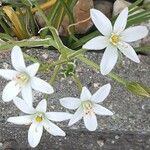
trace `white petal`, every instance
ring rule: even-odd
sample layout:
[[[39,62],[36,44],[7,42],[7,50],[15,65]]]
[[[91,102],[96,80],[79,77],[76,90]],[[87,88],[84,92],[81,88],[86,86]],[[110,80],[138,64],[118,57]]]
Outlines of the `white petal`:
[[[26,101],[18,97],[17,97],[13,99],[14,104],[16,105],[18,109],[19,109],[23,112],[28,114],[32,114],[35,113],[35,109],[27,104],[28,103],[24,102]]]
[[[37,146],[39,143],[40,142],[43,131],[43,126],[36,124],[32,123],[29,129],[28,134],[28,141],[31,147],[33,147],[33,148]]]
[[[12,99],[16,97],[21,90],[21,87],[14,81],[10,81],[5,87],[3,91],[2,97],[3,101],[8,102],[12,100]]]
[[[121,37],[123,41],[128,42],[133,42],[141,39],[147,36],[148,34],[148,29],[144,26],[136,26],[128,28],[121,33]]]
[[[128,8],[127,7],[124,9],[123,10],[119,15],[116,20],[114,26],[114,31],[112,32],[117,33],[121,33],[125,28],[127,23],[128,13]]]
[[[65,136],[66,135],[64,131],[56,125],[50,121],[48,120],[46,120],[44,124],[44,127],[46,131],[55,136]]]
[[[60,104],[64,107],[70,109],[76,109],[80,106],[81,102],[80,99],[72,97],[68,97],[60,99]]]
[[[26,84],[25,86],[23,86],[21,91],[23,99],[25,100],[28,105],[32,107],[33,99],[32,95],[32,91],[30,83]]]
[[[16,76],[17,75],[17,71],[6,69],[0,69],[0,76],[1,76],[6,79],[9,80],[13,80]]]
[[[83,115],[83,111],[82,107],[79,107],[70,120],[68,125],[70,126],[76,123],[77,122],[82,119]]]
[[[12,117],[8,118],[7,121],[18,125],[27,125],[31,124],[32,120],[32,117],[29,115],[24,115],[26,116],[22,116]]]
[[[102,106],[97,104],[94,104],[93,109],[96,114],[101,115],[108,115],[109,116],[114,114],[109,110]]]
[[[109,95],[111,87],[111,85],[109,84],[105,84],[107,85],[102,86],[97,92],[93,94],[91,100],[96,103],[103,102],[105,98]]]
[[[43,93],[50,94],[52,94],[54,91],[52,86],[43,80],[39,78],[35,77],[33,77],[31,81],[31,85],[33,89]]]
[[[28,73],[31,77],[35,76],[39,68],[40,64],[39,63],[35,63],[31,65],[26,68]]]
[[[26,68],[23,56],[23,54],[20,47],[18,46],[14,46],[11,53],[11,59],[13,67],[17,70],[20,71],[24,70]]]
[[[107,47],[103,55],[100,66],[100,70],[102,74],[102,75],[106,75],[112,70],[116,63],[118,58],[118,54],[117,47],[111,45]]]
[[[92,39],[85,44],[83,45],[83,49],[98,50],[104,49],[104,48],[108,46],[108,38],[107,38],[103,36],[99,36],[97,37],[96,37]]]
[[[46,116],[49,120],[60,122],[58,121],[64,121],[70,119],[71,119],[72,115],[72,114],[64,112],[48,112],[47,111]]]
[[[90,12],[91,18],[94,24],[100,32],[104,35],[110,35],[112,31],[112,25],[110,21],[103,13],[98,10],[94,9],[91,9]]]
[[[46,112],[47,108],[47,101],[44,99],[40,101],[37,106],[36,109],[38,112]]]
[[[118,45],[119,50],[127,57],[133,61],[137,63],[141,62],[140,61],[138,57],[138,56],[133,48],[128,44],[124,42],[122,42],[122,43]]]
[[[85,126],[89,131],[95,131],[97,127],[97,119],[95,114],[91,115],[86,115],[83,117]]]
[[[90,92],[87,87],[83,87],[81,92],[80,99],[82,101],[84,101],[91,100],[91,96],[92,96]]]

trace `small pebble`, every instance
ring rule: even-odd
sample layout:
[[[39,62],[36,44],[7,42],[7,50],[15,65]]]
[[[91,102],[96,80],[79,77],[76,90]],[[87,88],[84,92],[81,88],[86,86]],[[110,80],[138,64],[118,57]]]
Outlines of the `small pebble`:
[[[104,145],[104,141],[102,140],[98,140],[97,142],[100,147],[103,147]]]
[[[117,134],[115,137],[116,141],[117,140],[120,138]]]
[[[95,83],[93,84],[94,88],[98,88],[99,87],[99,83]]]
[[[110,142],[113,144],[116,142],[113,140]]]
[[[41,56],[45,59],[49,58],[48,57],[48,53],[47,55],[46,53]]]

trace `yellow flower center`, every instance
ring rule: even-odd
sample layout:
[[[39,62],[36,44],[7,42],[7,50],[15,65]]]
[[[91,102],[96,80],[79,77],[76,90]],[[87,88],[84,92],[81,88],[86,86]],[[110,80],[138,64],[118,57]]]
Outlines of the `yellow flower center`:
[[[43,116],[44,115],[40,114],[36,116],[35,119],[36,122],[39,123],[43,121]]]
[[[110,38],[111,43],[115,45],[119,42],[120,42],[120,37],[118,35],[114,34],[112,34]]]
[[[17,74],[15,79],[19,85],[25,85],[29,80],[29,75],[25,73],[21,73]]]
[[[90,101],[86,101],[82,103],[83,108],[86,115],[88,114],[92,114],[93,112],[93,106],[91,102]]]

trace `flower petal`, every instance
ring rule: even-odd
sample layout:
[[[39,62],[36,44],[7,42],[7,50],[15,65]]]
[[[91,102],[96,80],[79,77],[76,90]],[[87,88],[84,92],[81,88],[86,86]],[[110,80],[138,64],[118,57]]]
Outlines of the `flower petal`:
[[[70,109],[76,109],[80,106],[81,102],[80,99],[72,97],[68,97],[60,99],[60,104],[64,107]]]
[[[92,96],[90,91],[89,91],[87,87],[83,87],[81,92],[80,99],[82,101],[84,101],[91,100],[91,96]]]
[[[123,41],[128,42],[133,42],[141,39],[147,36],[148,34],[148,29],[144,26],[133,26],[135,27],[130,27],[125,30],[121,33],[121,37]]]
[[[36,112],[34,108],[28,105],[25,101],[25,100],[22,99],[18,97],[17,97],[13,99],[14,104],[16,105],[18,109],[19,109],[23,112],[28,114],[32,114]]]
[[[17,70],[20,71],[24,70],[26,68],[23,56],[23,54],[20,47],[18,46],[14,46],[11,53],[11,59],[13,67]]]
[[[28,73],[31,77],[35,76],[39,68],[40,64],[39,63],[35,63],[31,65],[26,68]]]
[[[68,125],[71,126],[77,122],[82,119],[83,115],[83,111],[82,107],[79,107],[70,120]]]
[[[38,112],[46,112],[47,108],[47,101],[44,99],[40,101],[37,106],[36,109]]]
[[[114,114],[109,110],[102,106],[97,104],[94,104],[93,109],[96,114],[101,115],[108,115],[109,116]]]
[[[55,136],[65,136],[66,135],[64,131],[56,125],[50,121],[48,120],[46,120],[44,124],[44,127],[46,131]]]
[[[22,95],[23,98],[30,107],[32,107],[33,99],[32,95],[32,91],[30,83],[26,84],[25,86],[23,86],[21,91]]]
[[[105,84],[107,85],[102,86],[97,92],[93,94],[91,100],[96,103],[103,102],[105,98],[109,95],[111,87],[111,85],[109,84]]]
[[[95,131],[97,127],[97,119],[95,114],[91,115],[85,115],[83,118],[85,126],[89,131]]]
[[[103,13],[98,10],[94,9],[91,9],[90,12],[91,18],[94,24],[99,31],[104,35],[110,35],[112,31],[112,25],[110,21]]]
[[[14,81],[10,81],[5,87],[3,91],[2,97],[3,101],[8,102],[15,98],[21,90],[21,87]]]
[[[128,13],[128,9],[126,6],[126,8],[122,10],[122,11],[117,18],[115,22],[113,31],[114,33],[118,33],[118,34],[122,32],[125,28],[127,23]]]
[[[89,41],[85,44],[83,45],[83,49],[98,50],[104,49],[104,48],[108,46],[108,38],[107,38],[103,36],[98,36],[94,38]]]
[[[54,91],[52,86],[43,80],[39,78],[35,77],[34,76],[31,80],[31,85],[33,89],[39,91],[43,93],[50,94],[52,94]]]
[[[122,42],[122,43],[118,45],[119,50],[127,57],[133,61],[137,63],[141,62],[140,61],[138,57],[138,56],[135,51],[128,43]]]
[[[111,45],[109,45],[106,49],[103,55],[100,66],[100,70],[102,74],[102,75],[106,75],[112,70],[116,63],[118,58],[118,52],[116,47]]]
[[[17,75],[17,71],[6,69],[0,69],[0,76],[1,76],[6,79],[9,80],[13,80],[16,76]]]
[[[40,142],[43,131],[43,126],[41,125],[36,124],[32,123],[29,129],[28,134],[28,141],[31,147],[33,147],[33,148],[37,146],[39,143]]]
[[[64,121],[70,119],[71,119],[72,115],[72,114],[64,112],[48,112],[47,111],[46,116],[49,120],[60,122],[58,121]]]
[[[7,121],[18,125],[27,125],[31,124],[32,120],[32,117],[29,115],[24,115],[26,116],[22,116],[12,117],[8,118]]]

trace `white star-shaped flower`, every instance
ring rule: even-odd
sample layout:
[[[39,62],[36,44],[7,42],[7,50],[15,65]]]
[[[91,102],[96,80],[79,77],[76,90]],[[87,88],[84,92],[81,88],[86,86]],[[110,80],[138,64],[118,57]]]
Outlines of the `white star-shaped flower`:
[[[100,50],[106,48],[101,61],[100,68],[102,74],[105,75],[109,73],[112,70],[116,63],[118,58],[118,49],[127,57],[138,64],[140,61],[134,49],[127,43],[129,42],[133,42],[143,38],[148,35],[148,29],[144,26],[136,26],[125,29],[127,23],[128,13],[128,8],[125,8],[120,14],[117,18],[114,24],[113,28],[112,25],[109,19],[101,12],[95,9],[91,9],[90,13],[91,17],[92,20],[96,27],[103,36],[98,36],[94,38],[89,41],[84,45],[83,46],[84,49],[96,50]]]
[[[103,102],[106,97],[107,97],[109,93],[111,88],[110,84],[105,84],[107,85],[102,86],[95,94],[91,95],[90,91],[85,87],[82,88],[82,93],[81,91],[80,99],[72,97],[68,97],[60,99],[60,104],[66,108],[71,109],[77,109],[77,110],[70,120],[69,125],[70,126],[77,122],[78,121],[83,118],[85,126],[88,130],[92,131],[96,130],[97,126],[97,119],[95,114],[100,115],[113,115],[113,113],[107,109],[102,106],[96,103],[98,103]]]
[[[28,115],[14,117],[10,117],[7,121],[15,124],[22,125],[30,125],[28,133],[28,141],[31,147],[35,147],[39,144],[43,131],[43,126],[46,131],[55,136],[65,136],[65,132],[56,125],[50,121],[54,121],[58,122],[70,119],[72,116],[71,114],[63,112],[46,112],[47,106],[47,101],[45,100],[40,101],[36,108],[32,108],[34,107],[28,105],[25,101],[17,97],[14,100],[14,102],[19,109],[23,112],[27,114]]]
[[[39,68],[39,63],[36,63],[26,67],[21,49],[17,46],[15,46],[12,50],[11,54],[11,58],[12,64],[15,69],[16,70],[4,69],[0,69],[0,76],[1,76],[8,80],[11,80],[5,87],[3,91],[2,97],[3,101],[8,102],[15,98],[21,91],[23,99],[30,105],[32,105],[32,88],[35,90],[48,94],[50,94],[54,92],[53,87],[43,80],[39,78],[35,77],[36,74]]]

